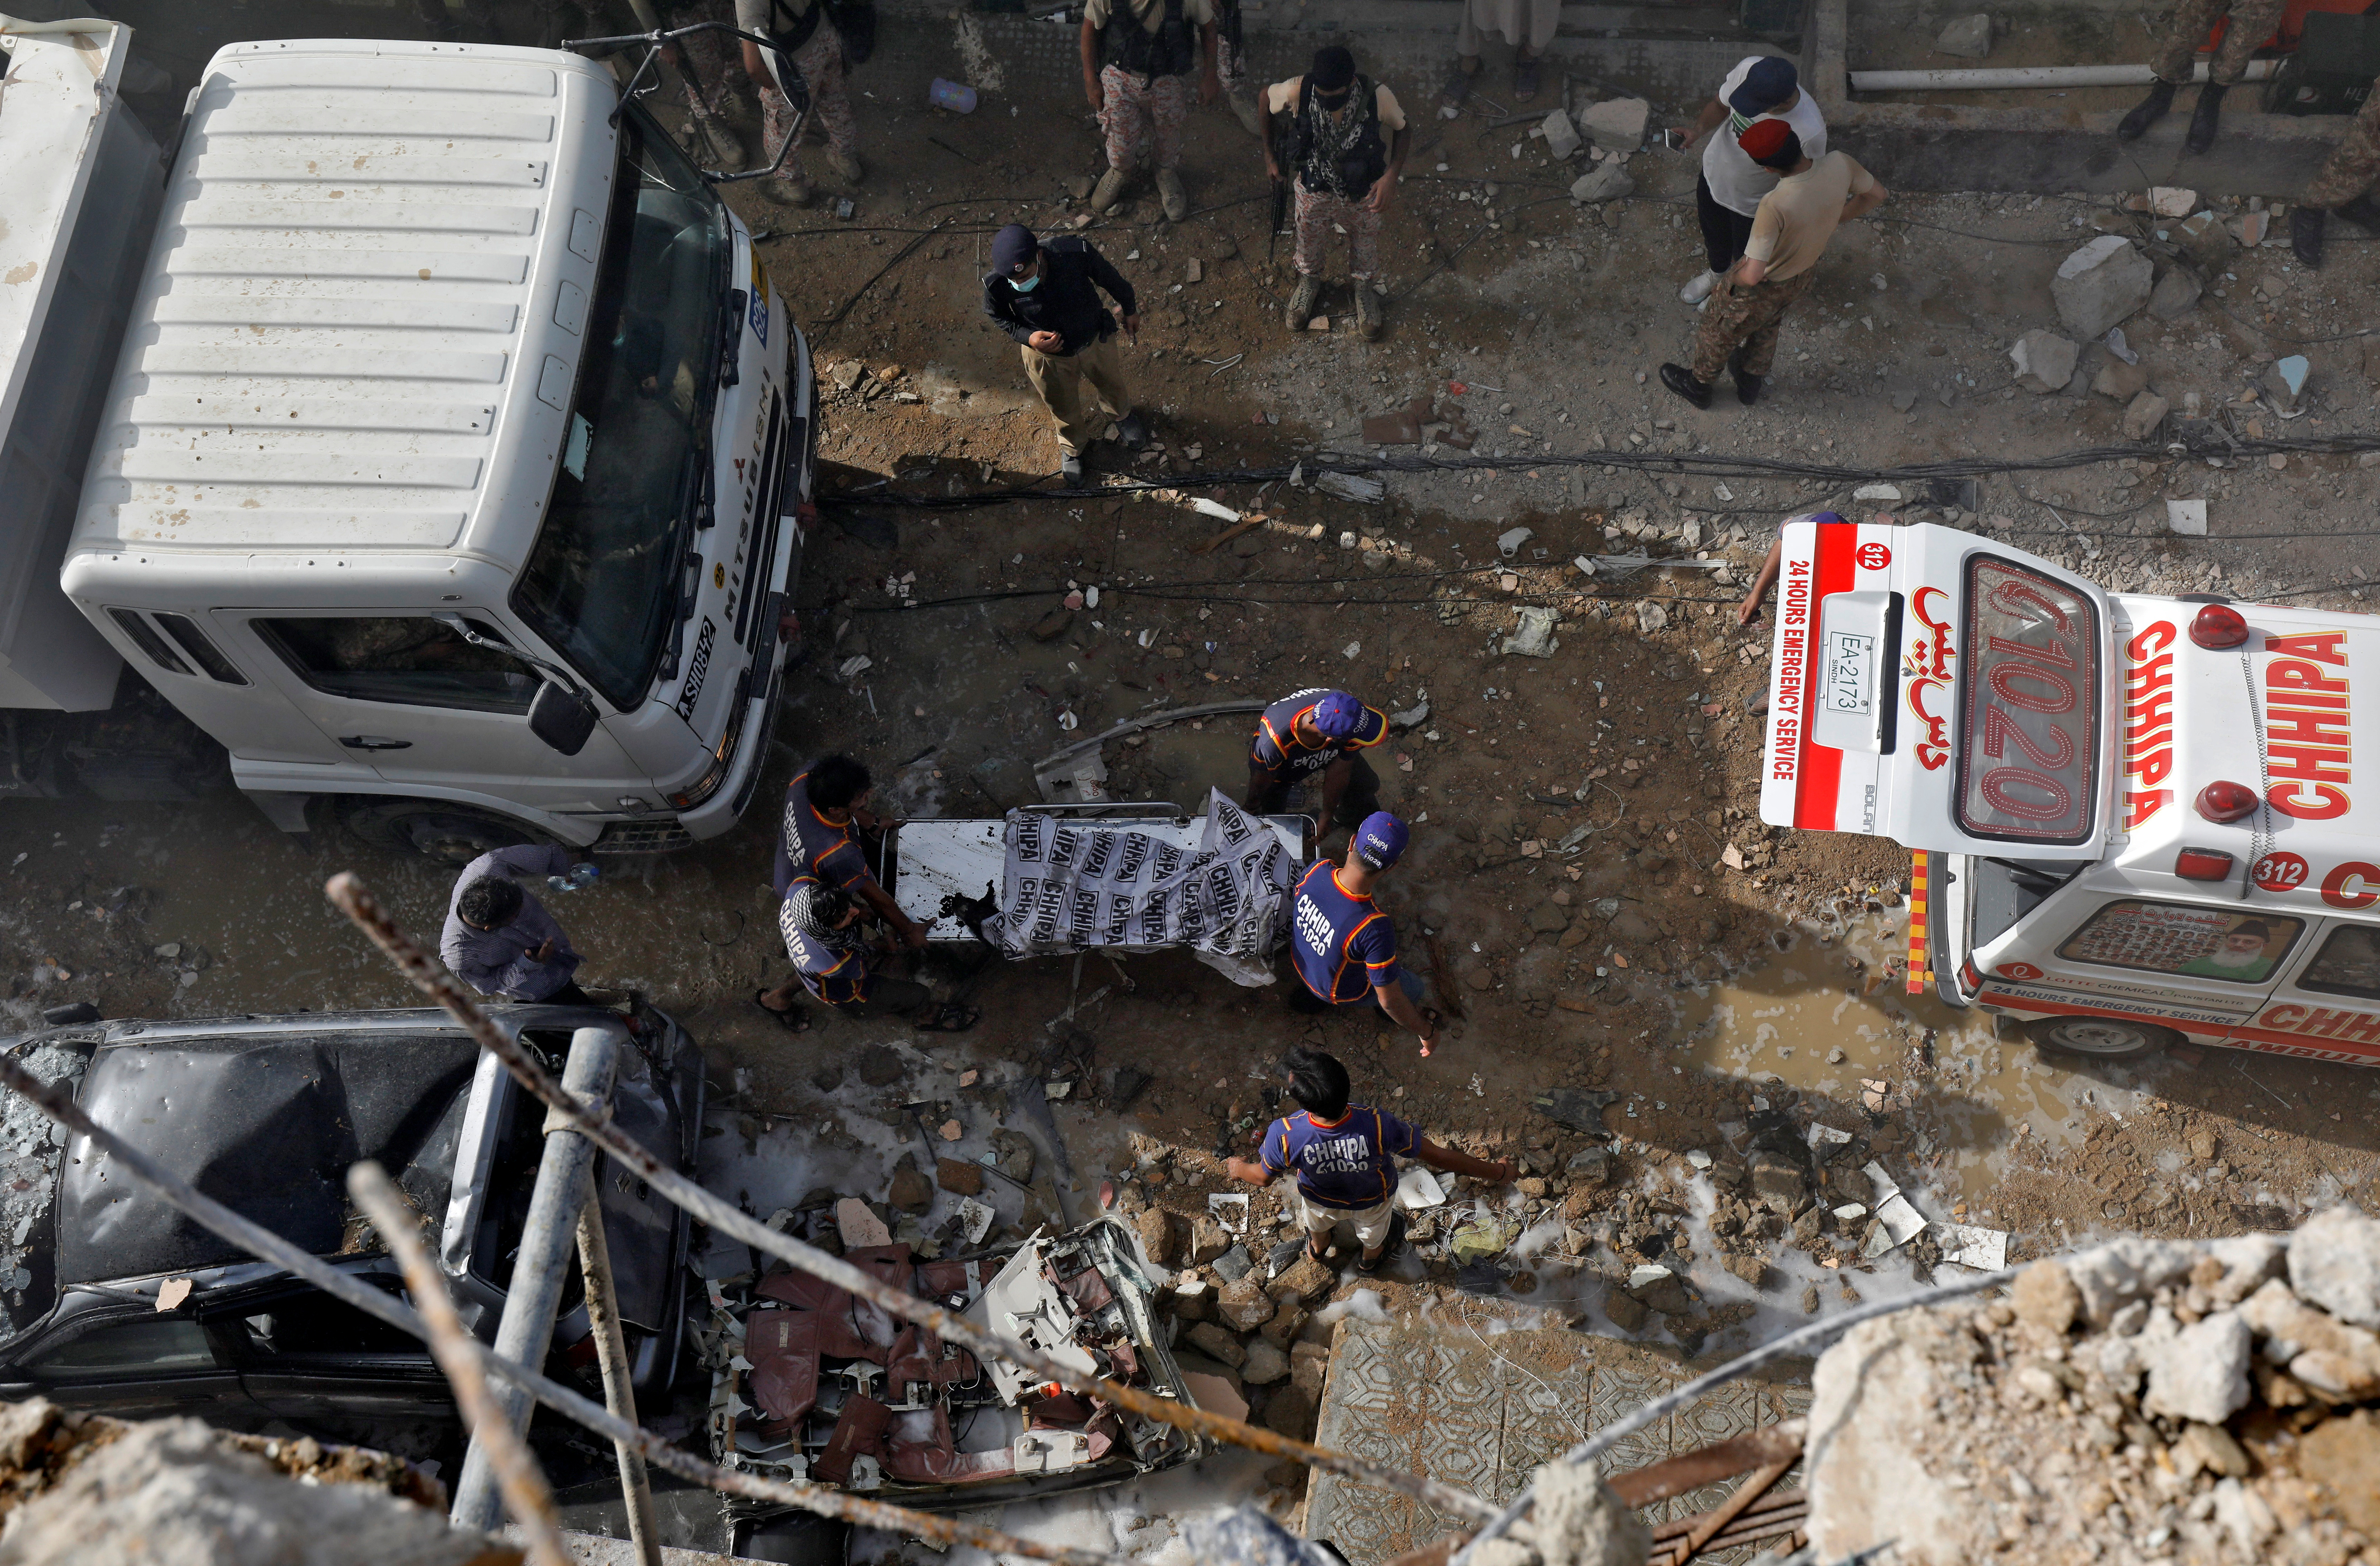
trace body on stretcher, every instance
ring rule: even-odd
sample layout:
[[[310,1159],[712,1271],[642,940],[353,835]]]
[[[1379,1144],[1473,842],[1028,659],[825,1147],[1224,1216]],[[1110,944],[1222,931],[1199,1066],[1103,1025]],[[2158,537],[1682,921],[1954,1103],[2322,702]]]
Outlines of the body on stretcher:
[[[876,873],[904,914],[926,928],[929,942],[965,941],[978,938],[969,917],[952,904],[958,900],[979,905],[989,899],[994,906],[977,912],[1011,912],[997,906],[1004,880],[1006,818],[905,819],[888,829]],[[1088,821],[1170,843],[1187,856],[1198,852],[1207,819],[1186,815],[1173,802],[1111,802],[1027,806],[1020,811],[1074,822]],[[1311,817],[1285,814],[1259,818],[1301,866],[1311,858],[1315,826]]]

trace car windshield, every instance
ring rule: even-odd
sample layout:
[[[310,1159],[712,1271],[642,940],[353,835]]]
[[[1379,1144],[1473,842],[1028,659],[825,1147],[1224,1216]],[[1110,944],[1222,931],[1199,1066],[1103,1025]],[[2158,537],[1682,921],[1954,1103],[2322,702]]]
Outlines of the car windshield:
[[[620,119],[620,167],[558,470],[543,524],[512,599],[515,609],[616,708],[640,707],[676,619],[677,576],[707,448],[730,238],[726,211],[691,164],[633,107]]]

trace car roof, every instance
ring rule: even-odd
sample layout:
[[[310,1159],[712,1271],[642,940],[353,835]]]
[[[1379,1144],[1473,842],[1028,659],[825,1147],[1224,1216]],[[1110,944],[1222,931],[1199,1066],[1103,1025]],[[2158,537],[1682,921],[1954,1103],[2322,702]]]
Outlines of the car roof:
[[[91,1058],[77,1098],[97,1123],[136,1144],[199,1189],[310,1252],[328,1256],[350,1247],[346,1170],[359,1159],[441,1186],[451,1176],[454,1130],[480,1050],[468,1035],[419,1014],[395,1026],[343,1026],[333,1018],[276,1019],[267,1026],[152,1029],[104,1040]],[[197,1225],[85,1139],[76,1138],[60,1175],[55,1273],[60,1285],[211,1267],[249,1259],[244,1251]],[[432,1220],[444,1208],[443,1190],[414,1193]]]

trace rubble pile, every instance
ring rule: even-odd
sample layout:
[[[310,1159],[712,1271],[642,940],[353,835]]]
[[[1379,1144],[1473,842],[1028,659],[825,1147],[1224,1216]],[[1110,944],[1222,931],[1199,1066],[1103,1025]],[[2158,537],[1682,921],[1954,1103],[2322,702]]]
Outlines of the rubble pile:
[[[2380,1220],[2341,1206],[2313,1217],[2293,1236],[2257,1234],[2197,1244],[2129,1238],[2071,1257],[2034,1263],[2004,1300],[1912,1310],[1859,1325],[1818,1362],[1808,1445],[1811,1538],[1818,1559],[1833,1560],[1892,1539],[1907,1566],[1961,1566],[1997,1556],[2047,1566],[2110,1560],[2212,1566],[2380,1560]]]
[[[338,1566],[367,1560],[378,1566],[519,1566],[520,1551],[503,1540],[447,1524],[443,1487],[403,1460],[364,1449],[226,1434],[188,1418],[133,1424],[97,1414],[72,1413],[36,1399],[0,1406],[0,1515],[6,1523],[0,1558],[14,1566],[56,1566],[100,1560],[127,1566]]]
[[[980,1505],[1006,1499],[1055,1479],[1062,1489],[1111,1482],[1190,1461],[1203,1446],[1174,1428],[1062,1391],[1007,1360],[984,1361],[819,1278],[781,1266],[710,1281],[710,1321],[696,1332],[713,1378],[708,1435],[720,1465],[906,1499],[925,1492],[963,1493]],[[1037,1233],[1016,1247],[926,1261],[890,1235],[866,1202],[848,1197],[838,1205],[842,1257],[890,1285],[939,1303],[988,1330],[1021,1339],[1080,1371],[1181,1399],[1185,1383],[1150,1309],[1151,1288],[1123,1225],[1102,1219],[1055,1239]]]

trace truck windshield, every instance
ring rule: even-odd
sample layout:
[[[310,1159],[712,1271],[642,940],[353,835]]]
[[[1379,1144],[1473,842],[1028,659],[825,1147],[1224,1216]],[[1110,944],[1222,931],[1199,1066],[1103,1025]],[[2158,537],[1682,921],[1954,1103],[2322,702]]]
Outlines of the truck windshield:
[[[720,316],[731,245],[726,210],[689,162],[633,105],[620,119],[620,164],[562,455],[544,521],[512,599],[514,608],[617,709],[640,706],[676,621],[677,577],[698,491],[720,355]]]

